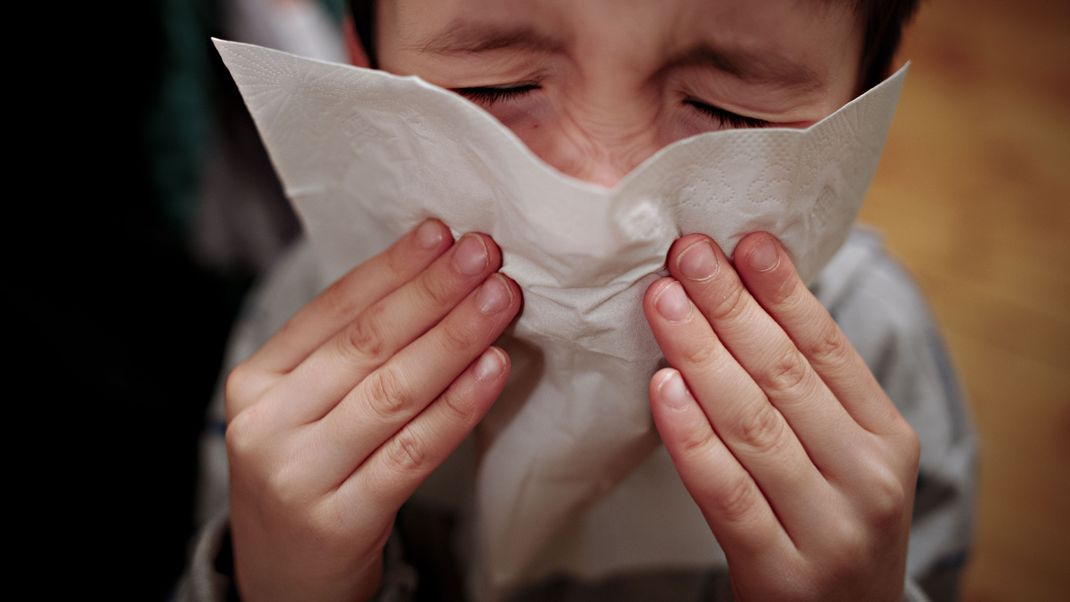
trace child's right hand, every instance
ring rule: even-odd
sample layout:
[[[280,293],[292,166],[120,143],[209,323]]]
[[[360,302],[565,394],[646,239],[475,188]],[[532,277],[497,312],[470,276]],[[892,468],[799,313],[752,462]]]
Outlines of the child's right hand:
[[[520,310],[521,290],[510,278],[498,273],[501,254],[489,235],[467,234],[454,245],[449,230],[438,220],[428,220],[380,254],[353,269],[299,311],[253,355],[230,372],[226,381],[226,443],[230,469],[230,517],[237,585],[244,599],[354,600],[373,596],[381,578],[383,549],[400,506],[476,425],[503,389],[510,364],[505,352],[490,345]]]

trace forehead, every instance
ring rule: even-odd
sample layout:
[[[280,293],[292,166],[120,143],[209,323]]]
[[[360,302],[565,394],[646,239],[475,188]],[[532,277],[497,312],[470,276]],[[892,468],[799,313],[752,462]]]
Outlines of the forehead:
[[[861,55],[861,37],[851,2],[831,0],[380,0],[380,47],[389,46],[407,53],[449,58],[492,54],[515,57],[553,54],[565,56],[586,73],[626,71],[641,81],[681,65],[705,66],[736,77],[740,82],[783,89],[816,90],[838,87],[854,75]]]
[[[683,47],[703,40],[755,51],[785,51],[813,60],[855,47],[856,28],[852,3],[824,0],[615,0],[381,0],[381,12],[392,13],[385,21],[392,30],[382,32],[411,49],[426,49],[430,42],[442,43],[445,34],[461,42],[464,34],[515,29],[521,25],[575,53],[624,52],[642,56],[669,55]]]

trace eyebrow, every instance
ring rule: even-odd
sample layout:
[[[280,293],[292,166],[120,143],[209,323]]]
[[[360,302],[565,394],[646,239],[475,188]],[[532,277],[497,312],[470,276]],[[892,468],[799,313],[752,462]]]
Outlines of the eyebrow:
[[[822,87],[824,82],[811,67],[777,54],[769,53],[760,53],[739,48],[718,47],[705,43],[699,43],[669,59],[665,69],[684,67],[709,66],[730,74],[747,83],[758,84],[775,84],[790,88],[810,90]]]
[[[512,49],[549,54],[564,53],[566,45],[563,39],[550,36],[526,25],[520,26],[505,26],[456,20],[441,31],[421,41],[405,45],[407,49],[436,54],[472,54],[504,49]]]
[[[670,58],[663,70],[684,67],[710,67],[729,74],[748,84],[773,84],[794,89],[811,90],[823,87],[823,81],[812,68],[781,55],[758,52],[703,42],[694,45]],[[420,52],[444,55],[468,55],[506,49],[518,50],[546,54],[563,54],[567,45],[563,39],[546,34],[528,25],[506,26],[455,19],[446,27],[422,40],[404,46],[408,49]]]

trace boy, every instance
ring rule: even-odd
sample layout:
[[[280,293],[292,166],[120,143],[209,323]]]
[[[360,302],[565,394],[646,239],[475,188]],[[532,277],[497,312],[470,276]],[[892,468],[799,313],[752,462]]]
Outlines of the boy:
[[[855,235],[808,291],[775,238],[757,232],[739,243],[730,262],[710,238],[695,233],[677,240],[665,259],[672,275],[651,284],[642,311],[669,363],[648,383],[653,418],[678,472],[727,557],[731,592],[741,599],[895,599],[920,596],[914,575],[934,593],[947,594],[965,552],[972,443],[944,356],[917,293],[870,236]],[[402,504],[466,437],[500,394],[509,370],[509,356],[491,344],[519,312],[524,291],[499,271],[502,253],[485,234],[471,233],[455,242],[440,222],[430,220],[320,293],[308,284],[309,253],[299,244],[267,280],[237,331],[226,384],[215,410],[225,414],[226,440],[214,435],[207,453],[229,465],[229,483],[217,477],[206,488],[230,487],[215,520],[206,527],[181,595],[221,596],[228,584],[244,598],[403,599],[419,564],[420,595],[446,597],[452,582],[450,561],[427,535],[453,518],[430,519],[417,533],[394,528]],[[355,2],[354,62],[404,75],[413,73],[478,102],[558,170],[608,187],[662,146],[703,131],[731,127],[805,127],[822,119],[885,76],[913,2],[676,0],[648,3],[472,0]],[[727,588],[724,573],[680,571],[629,576],[594,584],[561,579],[516,593],[518,598],[616,599],[657,597],[705,599]]]

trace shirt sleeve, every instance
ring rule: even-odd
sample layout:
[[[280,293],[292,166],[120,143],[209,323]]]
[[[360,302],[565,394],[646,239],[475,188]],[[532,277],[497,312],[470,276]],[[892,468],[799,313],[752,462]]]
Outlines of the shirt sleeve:
[[[172,598],[173,602],[233,602],[242,600],[234,580],[233,557],[229,526],[229,513],[225,508],[199,529],[193,553],[186,570],[175,587]],[[396,534],[391,535],[384,550],[383,576],[378,590],[371,600],[375,602],[409,602],[414,600],[417,583],[417,576],[414,570],[405,560],[400,540]]]

